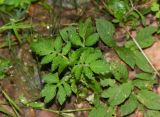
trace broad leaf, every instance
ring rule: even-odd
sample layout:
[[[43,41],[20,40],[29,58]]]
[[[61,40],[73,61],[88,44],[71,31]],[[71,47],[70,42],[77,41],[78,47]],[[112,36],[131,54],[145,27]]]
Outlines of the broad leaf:
[[[84,46],[79,35],[77,34],[79,33],[73,32],[72,32],[68,35],[70,35],[69,38],[72,44],[78,46],[82,46],[83,47]]]
[[[137,34],[136,39],[141,48],[145,48],[151,46],[155,41],[154,37],[151,35],[157,31],[157,28],[152,26],[148,26],[150,27],[145,27],[145,28],[140,30]]]
[[[151,81],[155,80],[155,75],[147,73],[138,73],[140,74],[136,74],[136,78],[138,79]]]
[[[128,71],[125,65],[117,63],[112,63],[111,70],[112,74],[113,74],[115,79],[121,82],[126,82],[128,79]]]
[[[136,64],[142,71],[150,73],[153,73],[153,70],[146,59],[143,55],[143,54],[138,51],[136,51],[134,52],[136,63]]]
[[[109,98],[108,103],[109,101],[109,104],[113,106],[118,105],[125,101],[129,96],[131,92],[133,87],[131,83],[132,82],[127,82],[129,83],[125,83],[119,86],[110,87],[109,89],[104,91],[103,93],[102,91],[102,97],[107,98]]]
[[[134,68],[135,64],[135,59],[134,54],[131,50],[127,48],[122,47],[120,48],[115,48],[116,51],[120,58],[132,68]]]
[[[132,111],[133,113],[136,108],[137,108],[138,104],[137,100],[132,94],[127,101],[127,102],[124,103],[126,104],[121,105],[120,109],[121,115],[121,116],[125,116],[132,113]]]
[[[97,60],[97,59],[101,59],[103,55],[102,56],[102,52],[98,49],[95,49],[94,52],[91,53],[87,55],[86,60],[85,58],[85,63],[88,64],[93,62]]]
[[[156,110],[160,110],[160,96],[157,94],[151,91],[143,90],[142,90],[138,93],[137,98],[138,100],[149,109]]]
[[[144,117],[160,117],[160,111],[151,110],[147,110],[144,114]]]
[[[36,53],[36,54],[43,55],[47,55],[53,52],[54,51],[54,47],[53,44],[54,46],[54,41],[50,39],[45,39],[47,40],[43,39],[41,40],[36,41],[38,42],[33,42],[30,47],[31,47],[32,51]]]
[[[111,86],[111,87],[115,85],[116,81],[112,79],[109,78],[109,79],[100,80],[100,83],[102,87],[104,87]]]
[[[46,97],[44,99],[45,104],[46,103],[50,102],[54,97],[55,97],[57,88],[56,86],[51,84],[46,84],[48,85],[45,85],[41,92],[42,97]]]
[[[59,78],[57,73],[53,74],[51,73],[47,73],[49,74],[44,75],[42,78],[45,83],[58,83],[59,82]]]
[[[79,26],[79,35],[84,39],[88,37],[93,31],[93,28],[91,19],[87,19],[84,23],[80,23]]]
[[[107,114],[107,108],[106,107],[102,105],[97,105],[99,106],[94,107],[90,113],[89,112],[89,117],[110,117],[112,116],[107,116],[108,112]]]
[[[109,72],[110,70],[110,65],[104,60],[98,60],[96,61],[95,61],[91,63],[89,64],[91,65],[89,65],[92,71],[98,74],[101,73],[99,74],[104,74]]]
[[[86,38],[85,43],[86,46],[92,46],[97,43],[98,39],[99,41],[99,37],[98,33],[95,33],[91,35]]]
[[[113,35],[115,31],[115,29],[112,23],[106,20],[102,19],[97,19],[96,21],[96,25],[97,31],[99,35],[103,42],[109,46],[110,47],[115,47],[116,45],[115,41],[113,39]]]
[[[43,57],[41,61],[41,64],[47,64],[53,61],[54,57],[55,57],[55,53],[50,53],[52,54],[49,54]]]

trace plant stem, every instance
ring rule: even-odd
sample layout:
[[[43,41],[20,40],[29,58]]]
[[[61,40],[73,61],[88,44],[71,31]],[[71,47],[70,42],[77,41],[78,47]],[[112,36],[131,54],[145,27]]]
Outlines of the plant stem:
[[[126,30],[127,32],[134,42],[140,51],[146,59],[155,72],[156,73],[158,77],[160,77],[160,73],[158,71],[154,66],[150,60],[144,52],[137,41],[136,40],[126,28]]]

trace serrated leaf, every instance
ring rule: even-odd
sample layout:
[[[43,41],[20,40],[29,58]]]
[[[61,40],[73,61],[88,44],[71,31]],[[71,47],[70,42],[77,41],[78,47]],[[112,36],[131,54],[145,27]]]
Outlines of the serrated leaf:
[[[80,48],[70,54],[69,57],[70,62],[73,66],[74,64],[79,58],[84,49],[85,48]]]
[[[69,33],[72,32],[76,32],[76,28],[71,26],[69,27],[67,27],[60,30],[60,34],[62,38],[65,42],[68,42],[69,40]]]
[[[90,84],[89,84],[92,90],[97,93],[101,92],[102,89],[101,88],[99,82],[98,82],[94,79],[92,80],[90,80]]]
[[[62,40],[60,36],[57,36],[54,42],[54,47],[57,52],[60,52],[62,48],[62,43],[63,45]]]
[[[95,107],[94,107],[90,113],[89,112],[89,117],[111,117],[106,115],[108,114],[107,111],[107,110],[105,106],[103,105],[99,105]]]
[[[43,81],[46,83],[58,83],[59,82],[59,78],[57,73],[53,74],[51,73],[49,73],[43,76],[42,77]]]
[[[160,96],[157,94],[151,91],[143,90],[142,90],[138,93],[137,98],[144,106],[145,106],[149,109],[156,110],[160,110]]]
[[[118,105],[124,102],[129,96],[131,92],[133,87],[131,82],[127,82],[129,83],[123,83],[122,85],[118,86],[110,87],[109,89],[102,92],[102,97],[107,98],[109,98],[108,103],[109,101],[109,104],[113,106]]]
[[[92,79],[93,75],[93,74],[92,70],[88,67],[83,67],[83,72],[85,76],[86,76],[90,79]]]
[[[116,81],[112,79],[106,79],[102,80],[101,78],[100,83],[102,87],[104,87],[111,86],[111,87],[115,85]]]
[[[115,31],[115,29],[112,23],[106,20],[102,19],[97,19],[96,21],[96,25],[97,31],[102,41],[110,47],[115,47],[116,45],[115,41],[113,39],[113,35]]]
[[[110,66],[106,61],[102,60],[98,60],[96,61],[95,61],[91,63],[89,64],[91,65],[89,65],[92,71],[98,74],[101,73],[101,74],[108,73],[110,70]]]
[[[143,54],[138,51],[136,51],[134,52],[136,63],[136,64],[138,67],[139,68],[143,71],[145,71],[143,72],[153,73],[153,70],[146,59],[143,55]]]
[[[84,46],[79,35],[75,32],[71,32],[69,35],[70,42],[74,45],[78,46],[82,46],[83,47]]]
[[[70,85],[64,82],[63,85],[66,92],[66,95],[69,97],[70,96],[72,92],[71,87]]]
[[[47,64],[53,61],[54,56],[55,58],[55,53],[50,53],[52,54],[49,54],[43,57],[41,61],[41,64]]]
[[[81,77],[82,72],[83,68],[82,70],[83,67],[81,65],[77,65],[73,67],[72,72],[77,80],[78,79]]]
[[[43,55],[47,55],[53,52],[54,51],[54,47],[53,44],[54,46],[54,41],[50,39],[44,39],[40,40],[36,41],[38,42],[33,42],[30,47],[31,47],[32,51],[36,53],[36,54]]]
[[[84,23],[80,23],[79,26],[79,34],[84,40],[87,36],[88,38],[88,34],[89,35],[93,32],[93,28],[91,19],[87,19]]]
[[[137,99],[132,95],[131,95],[125,104],[121,105],[120,109],[121,115],[121,116],[125,116],[132,113],[132,111],[133,113],[136,108],[137,108],[138,104]]]
[[[84,63],[88,57],[89,54],[95,51],[94,50],[93,48],[85,48],[80,57],[80,63]]]
[[[68,43],[63,47],[62,52],[63,56],[64,55],[68,54],[71,48],[71,43],[70,42],[66,42]]]
[[[146,27],[140,30],[137,34],[136,39],[141,48],[145,48],[151,46],[155,41],[154,37],[151,35],[157,31],[157,28],[152,26],[148,26],[150,27]]]
[[[66,92],[63,86],[61,84],[58,88],[57,97],[58,101],[61,105],[65,102],[66,98]]]
[[[86,46],[92,46],[97,43],[98,39],[99,41],[99,37],[98,33],[95,33],[91,35],[86,38],[85,43]]]
[[[132,68],[134,68],[136,62],[135,59],[134,54],[130,49],[122,47],[118,48],[115,48],[116,51],[120,58]]]
[[[125,65],[117,63],[112,63],[111,70],[112,74],[113,74],[115,79],[121,82],[126,82],[128,79],[128,71]]]
[[[47,103],[49,102],[55,97],[57,88],[56,86],[51,84],[46,84],[48,85],[45,85],[41,92],[42,97],[44,97],[44,102]]]
[[[87,64],[91,63],[96,60],[102,58],[102,56],[103,56],[101,51],[97,49],[95,49],[94,52],[91,53],[87,55],[87,58],[85,59],[85,63],[87,63]]]

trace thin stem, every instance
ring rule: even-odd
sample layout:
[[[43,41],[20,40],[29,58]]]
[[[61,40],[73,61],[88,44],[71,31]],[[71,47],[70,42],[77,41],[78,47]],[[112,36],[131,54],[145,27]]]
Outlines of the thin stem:
[[[128,30],[126,30],[129,35],[132,39],[140,51],[146,59],[155,72],[158,76],[159,77],[160,77],[160,73],[158,71],[154,66],[150,60],[144,52],[139,44],[136,40],[131,34]]]

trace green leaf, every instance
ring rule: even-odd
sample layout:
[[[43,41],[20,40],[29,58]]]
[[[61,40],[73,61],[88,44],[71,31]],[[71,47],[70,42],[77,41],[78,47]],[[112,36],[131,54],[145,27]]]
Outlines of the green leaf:
[[[155,75],[147,73],[139,73],[138,75],[137,73],[135,77],[138,79],[151,81],[155,80]]]
[[[86,76],[90,79],[94,78],[93,77],[93,73],[92,70],[88,67],[83,67],[83,72],[85,75]]]
[[[115,48],[116,51],[120,58],[132,68],[134,68],[135,64],[135,59],[134,54],[130,49],[122,47],[118,48]]]
[[[151,110],[147,110],[144,114],[144,117],[160,117],[160,111]]]
[[[71,49],[71,43],[70,42],[66,42],[68,43],[63,47],[62,52],[63,56],[64,55],[68,54]]]
[[[109,0],[109,2],[107,2],[107,5],[110,11],[111,10],[113,13],[114,17],[118,19],[120,22],[122,20],[128,11],[129,10],[129,6],[127,1],[125,0]]]
[[[129,83],[123,83],[122,85],[118,86],[110,87],[109,89],[102,92],[102,97],[107,98],[109,98],[108,103],[109,101],[109,104],[113,106],[118,105],[124,102],[129,96],[131,92],[133,87],[131,82],[127,82]]]
[[[99,35],[103,42],[109,46],[110,47],[115,47],[116,45],[115,41],[113,39],[113,35],[115,31],[115,29],[112,23],[106,20],[102,19],[97,19],[96,21],[96,25],[97,31]]]
[[[80,48],[70,54],[69,57],[70,62],[73,66],[74,64],[79,58],[81,54],[84,50],[84,48]]]
[[[153,86],[156,82],[155,80],[146,80],[137,79],[133,80],[133,85],[140,89],[147,89],[152,90]]]
[[[83,68],[82,70],[83,67],[81,65],[77,65],[73,67],[72,72],[74,75],[76,79],[80,79],[82,72]]]
[[[89,54],[95,51],[94,50],[93,48],[85,48],[80,57],[80,63],[84,63],[88,57]]]
[[[94,52],[91,53],[87,55],[87,57],[85,59],[85,63],[87,64],[92,63],[92,62],[97,60],[98,59],[102,59],[102,55],[103,56],[101,51],[99,49],[95,49]]]
[[[58,100],[61,105],[65,102],[66,98],[66,92],[63,86],[61,84],[58,88],[57,96]]]
[[[89,112],[89,117],[111,117],[106,115],[108,114],[107,111],[107,110],[105,106],[103,105],[99,105],[95,107],[94,107],[90,113]]]
[[[54,42],[54,47],[57,52],[60,52],[62,48],[62,43],[63,45],[62,40],[60,36],[57,36]]]
[[[106,79],[102,80],[101,78],[100,83],[102,87],[104,87],[111,86],[111,87],[115,85],[116,81],[112,79]]]
[[[84,39],[90,35],[93,31],[93,29],[92,22],[90,18],[88,18],[84,23],[80,23],[79,26],[79,35]]]
[[[143,54],[138,51],[136,51],[134,52],[136,63],[136,64],[138,67],[139,68],[143,71],[145,71],[143,72],[153,73],[153,70],[146,59],[143,55]]]
[[[125,116],[132,113],[133,112],[134,112],[138,105],[137,99],[132,95],[131,95],[125,104],[121,105],[120,109],[121,115],[121,116]]]
[[[125,65],[117,63],[112,63],[111,66],[111,71],[114,76],[115,79],[121,82],[126,82],[128,79],[128,71]]]
[[[11,64],[12,63],[8,60],[3,58],[0,58],[0,72],[4,72],[4,70],[8,69]]]
[[[78,46],[82,46],[83,47],[84,46],[79,35],[77,34],[79,33],[73,32],[72,33],[71,31],[70,36],[69,38],[72,44]]]
[[[92,71],[98,74],[101,73],[99,74],[104,74],[109,72],[110,70],[110,65],[104,60],[98,60],[96,61],[95,61],[91,63],[89,64],[91,65],[89,65]]]
[[[143,90],[142,90],[138,93],[137,98],[144,106],[145,106],[149,109],[156,110],[160,110],[160,96],[157,94],[151,91]]]
[[[95,33],[91,35],[86,38],[85,43],[86,46],[92,46],[97,43],[98,39],[99,41],[99,37],[98,33]]]
[[[67,27],[60,30],[60,34],[62,38],[65,42],[68,42],[69,40],[69,33],[72,32],[76,32],[76,28],[71,26],[69,27]]]
[[[151,10],[155,12],[155,11],[159,11],[160,6],[157,2],[153,2],[151,8]]]
[[[66,92],[66,95],[69,96],[70,96],[72,92],[71,87],[69,84],[64,82],[63,85]]]
[[[160,18],[160,11],[156,12],[156,17],[159,18]]]
[[[59,82],[59,78],[57,73],[53,74],[51,73],[49,73],[45,75],[41,78],[43,79],[45,83],[58,83]]]
[[[152,26],[148,26],[150,27],[146,27],[140,30],[137,34],[136,39],[141,48],[146,48],[151,46],[155,41],[154,37],[151,35],[157,31],[157,28]]]
[[[55,57],[55,53],[50,53],[52,54],[49,54],[43,57],[41,61],[41,64],[47,64],[53,61],[54,57]]]
[[[30,47],[31,47],[32,51],[36,53],[36,54],[43,55],[47,55],[53,52],[54,51],[54,47],[53,44],[54,46],[54,41],[50,39],[43,39],[39,40],[37,42],[33,42]]]
[[[54,98],[56,94],[57,86],[50,84],[46,84],[48,85],[45,85],[41,92],[42,97],[45,97],[44,100],[45,103],[48,103],[49,102]]]

